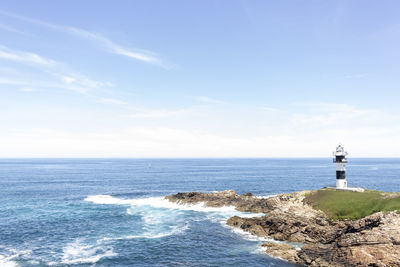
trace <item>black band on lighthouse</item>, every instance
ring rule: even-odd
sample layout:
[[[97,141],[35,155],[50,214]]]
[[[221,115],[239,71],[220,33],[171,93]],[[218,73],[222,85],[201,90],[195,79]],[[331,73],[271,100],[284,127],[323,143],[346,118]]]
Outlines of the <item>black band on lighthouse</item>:
[[[336,156],[335,160],[337,161],[335,162],[341,162],[345,161],[345,156],[343,155],[339,155],[341,156]]]
[[[336,179],[346,179],[345,172],[346,171],[336,171]]]

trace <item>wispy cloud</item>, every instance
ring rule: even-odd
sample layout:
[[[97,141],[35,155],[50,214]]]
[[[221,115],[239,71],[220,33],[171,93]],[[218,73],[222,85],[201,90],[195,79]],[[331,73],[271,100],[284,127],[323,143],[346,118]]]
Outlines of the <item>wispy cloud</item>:
[[[339,78],[342,79],[359,79],[367,77],[369,75],[366,73],[361,73],[357,74],[353,74],[345,75]]]
[[[16,33],[22,35],[28,36],[32,36],[32,35],[27,33],[14,28],[7,25],[1,24],[0,25],[0,30],[4,30],[12,33]]]
[[[196,96],[195,99],[200,102],[211,104],[226,104],[226,102],[213,98],[205,96]]]
[[[29,91],[27,90],[21,90],[24,88],[30,88],[51,89],[62,89],[85,95],[85,96],[96,97],[89,92],[94,88],[85,87],[73,84],[65,84],[60,81],[55,80],[37,81],[39,80],[30,79],[22,76],[20,77],[15,77],[11,78],[5,77],[0,77],[0,85],[8,85],[15,86],[21,91]],[[32,91],[39,91],[37,90],[29,90]]]
[[[161,110],[158,110],[154,111],[142,112],[131,114],[128,116],[131,118],[164,118],[176,115],[179,113],[175,111]]]
[[[63,89],[84,95],[88,97],[97,99],[100,98],[101,93],[107,92],[107,88],[115,86],[109,82],[103,82],[94,80],[82,75],[79,75],[75,73],[67,72],[56,72],[58,68],[52,66],[51,71],[44,70],[44,73],[49,75],[40,79],[24,77],[24,73],[19,73],[12,75],[4,75],[0,76],[0,85],[9,85],[19,87],[19,91],[27,91],[26,88],[37,88],[29,91],[40,91],[38,89]]]
[[[155,56],[150,53],[141,52],[132,50],[125,48],[118,44],[105,37],[100,34],[77,28],[73,27],[62,27],[61,29],[69,32],[78,36],[96,41],[106,48],[109,52],[120,55],[135,59],[140,61],[157,65],[162,66],[166,66],[161,59]]]
[[[308,109],[308,111],[312,112],[316,114],[326,113],[337,114],[348,114],[348,116],[357,115],[363,115],[368,114],[372,112],[376,112],[376,110],[372,109],[363,109],[357,108],[351,105],[341,103],[319,102],[298,102],[293,104],[293,106],[296,106]]]
[[[53,74],[56,76],[65,84],[68,85],[76,85],[84,87],[87,87],[95,89],[106,87],[111,87],[115,86],[112,83],[108,82],[103,82],[92,80],[85,76],[76,74],[74,73],[70,73],[66,74],[64,73],[62,74]]]
[[[35,89],[31,87],[24,87],[20,88],[20,91],[25,92],[30,92],[35,91]]]
[[[112,83],[108,82],[97,81],[89,78],[84,75],[78,74],[72,71],[68,71],[64,64],[31,52],[14,50],[0,44],[0,60],[2,59],[15,62],[21,64],[26,64],[36,68],[43,73],[51,76],[41,80],[33,80],[30,78],[25,77],[25,73],[6,68],[0,69],[1,76],[0,77],[0,84],[15,85],[23,86],[23,88],[28,88],[32,87],[39,88],[60,88],[91,96],[92,98],[94,92],[104,91],[104,88],[115,86]]]
[[[143,50],[133,49],[126,48],[120,45],[108,38],[98,33],[93,32],[78,28],[74,27],[55,24],[46,22],[12,13],[6,12],[0,10],[0,14],[17,19],[27,22],[31,23],[55,30],[72,34],[79,37],[92,40],[96,42],[102,46],[110,53],[116,54],[144,62],[160,66],[165,68],[169,68],[169,65],[167,64],[161,59],[152,53],[148,52],[144,52]]]
[[[138,112],[128,115],[129,118],[142,119],[146,119],[153,118],[151,119],[164,118],[171,117],[190,113],[193,110],[189,109],[179,109],[175,110],[159,109],[152,109],[154,110],[146,109],[136,109],[137,111]]]
[[[247,106],[247,114],[242,115],[246,110],[235,107],[222,114],[208,106],[200,112],[196,111],[187,116],[182,116],[168,120],[163,118],[188,113],[184,110],[146,110],[136,112],[136,118],[143,118],[143,122],[123,120],[105,124],[103,129],[86,130],[82,129],[74,129],[73,124],[54,129],[14,129],[8,127],[0,140],[0,156],[49,157],[53,156],[88,157],[208,157],[317,157],[329,157],[332,150],[340,140],[352,152],[351,156],[399,156],[400,143],[397,141],[400,131],[399,123],[400,119],[382,111],[374,113],[378,116],[371,116],[373,111],[365,112],[363,108],[333,103],[315,103],[315,105],[296,106],[297,110],[290,110],[291,104],[283,113],[274,108],[268,109]],[[353,114],[341,113],[337,114],[336,109],[347,107]],[[217,128],[209,123],[217,116]],[[272,116],[264,110],[274,112]],[[245,128],[249,133],[239,131]],[[309,113],[310,106],[314,112]]]
[[[51,67],[56,65],[56,61],[48,59],[37,54],[33,53],[20,51],[12,50],[4,46],[0,46],[0,58],[26,64],[36,64],[44,66],[48,66]]]
[[[101,98],[100,97],[99,102],[108,104],[112,104],[120,106],[126,106],[129,104],[126,102],[118,99],[112,98]]]
[[[5,77],[0,77],[0,84],[11,85],[29,85],[29,83],[25,81],[18,80],[12,79]]]

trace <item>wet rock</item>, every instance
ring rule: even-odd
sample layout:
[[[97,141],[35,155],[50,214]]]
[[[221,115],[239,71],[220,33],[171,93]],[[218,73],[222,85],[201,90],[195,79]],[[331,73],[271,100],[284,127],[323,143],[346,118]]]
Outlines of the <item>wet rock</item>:
[[[268,254],[297,264],[313,266],[400,266],[400,215],[396,212],[385,213],[379,212],[355,221],[331,221],[323,212],[315,210],[303,202],[304,196],[307,191],[279,195],[268,198],[258,198],[249,193],[238,196],[235,191],[229,190],[213,193],[201,193],[197,192],[181,193],[165,197],[170,201],[182,204],[194,204],[202,202],[207,206],[217,207],[228,206],[233,206],[240,211],[262,213],[266,214],[260,217],[246,218],[235,216],[227,220],[227,224],[233,227],[239,228],[256,236],[271,238],[277,240],[303,243],[305,245],[298,249],[288,244],[272,242],[267,242],[264,246]]]
[[[293,246],[288,244],[282,243],[271,242],[267,242],[262,245],[266,250],[266,252],[270,255],[274,257],[277,257],[281,259],[295,263],[297,263],[304,264],[303,260],[298,257],[298,253],[296,247]]]

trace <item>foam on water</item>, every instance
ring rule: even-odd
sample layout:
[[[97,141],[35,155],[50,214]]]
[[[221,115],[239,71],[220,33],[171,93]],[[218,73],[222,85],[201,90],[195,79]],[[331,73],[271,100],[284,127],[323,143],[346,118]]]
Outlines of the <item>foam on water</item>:
[[[107,195],[88,196],[85,200],[98,204],[102,204],[125,205],[129,206],[125,212],[129,215],[134,215],[139,217],[141,221],[136,224],[137,228],[132,231],[132,232],[125,235],[109,236],[102,239],[105,240],[116,240],[141,238],[152,239],[161,238],[173,235],[177,235],[185,232],[189,227],[189,223],[184,219],[185,215],[183,210],[175,208],[179,205],[171,206],[168,201],[163,198],[158,198],[154,197],[150,198],[134,199],[121,199]]]
[[[149,239],[154,239],[161,238],[173,235],[183,234],[188,228],[189,230],[189,224],[185,224],[183,227],[179,226],[173,226],[169,228],[172,230],[168,231],[159,233],[153,233],[153,234],[148,232],[140,235],[129,235],[117,237],[107,237],[103,238],[104,241],[113,240],[119,240],[138,239],[142,238]]]
[[[234,206],[214,207],[206,207],[204,203],[191,204],[180,204],[171,202],[162,197],[154,197],[134,199],[122,199],[107,195],[96,195],[85,198],[85,200],[97,204],[120,205],[125,205],[129,206],[126,211],[128,215],[136,215],[142,220],[142,224],[137,224],[141,231],[136,230],[134,233],[128,233],[127,235],[106,237],[102,240],[119,240],[126,239],[147,238],[152,239],[165,237],[184,233],[190,226],[190,221],[192,217],[188,218],[187,211],[192,211],[205,213],[204,219],[217,223],[222,220],[226,223],[227,219],[233,216],[250,217],[261,216],[264,214],[258,213],[250,213],[237,211]]]
[[[128,265],[160,265],[160,259],[165,266],[181,265],[186,266],[240,266],[247,265],[256,267],[267,266],[286,266],[284,262],[265,257],[265,247],[260,246],[266,239],[253,236],[239,229],[226,226],[226,220],[233,215],[253,217],[253,215],[236,211],[233,207],[211,208],[200,203],[195,205],[180,205],[161,198],[144,198],[148,196],[163,196],[172,192],[185,191],[205,191],[229,189],[238,189],[242,192],[256,192],[266,198],[271,194],[321,188],[332,182],[332,171],[324,167],[310,170],[310,165],[333,166],[330,159],[295,160],[289,159],[217,159],[154,160],[153,168],[147,169],[147,160],[122,159],[26,160],[4,160],[0,161],[0,200],[3,208],[0,220],[0,240],[0,267],[31,266],[95,266],[104,265],[122,267]],[[348,164],[352,184],[384,191],[400,191],[400,187],[396,180],[399,175],[400,159],[363,160],[359,159]],[[377,167],[380,173],[380,184],[373,179],[369,179]],[[32,253],[24,253],[24,248]]]
[[[18,261],[22,258],[30,255],[32,251],[30,250],[19,250],[12,248],[0,245],[0,249],[2,254],[0,254],[0,266],[3,267],[15,267],[19,266]]]
[[[113,204],[120,205],[143,206],[150,206],[156,208],[176,209],[181,210],[189,210],[203,212],[227,212],[236,211],[234,206],[226,206],[218,208],[212,207],[206,207],[203,203],[199,203],[191,205],[187,204],[182,204],[174,203],[169,201],[163,197],[154,197],[134,199],[121,199],[108,195],[96,195],[90,196],[83,200],[91,202],[98,204]]]
[[[181,210],[187,210],[201,212],[211,212],[231,214],[244,216],[249,217],[259,216],[263,214],[258,213],[254,213],[242,212],[236,210],[234,206],[212,207],[207,207],[204,202],[200,202],[196,204],[183,204],[171,202],[163,197],[154,197],[134,199],[121,199],[108,195],[96,195],[92,196],[89,196],[83,200],[99,204],[108,204],[125,205],[129,205],[133,207],[138,206],[150,206],[156,208],[174,209]]]
[[[294,246],[299,251],[304,244],[292,242],[282,241],[280,241],[265,237],[259,237],[254,235],[239,228],[234,227],[227,225],[226,220],[221,220],[220,223],[221,223],[223,227],[227,228],[232,232],[240,236],[244,239],[250,241],[256,242],[258,243],[256,247],[251,253],[258,254],[263,254],[268,253],[267,249],[261,245],[263,244],[261,243],[267,242],[271,242],[279,244],[283,243],[288,244]],[[281,259],[281,258],[269,255],[269,256],[274,258]]]
[[[13,254],[15,255],[7,256],[0,255],[0,266],[3,267],[15,267],[19,266],[13,259],[17,258],[20,255],[18,254]]]
[[[94,196],[89,196],[84,199],[85,201],[92,202],[98,204],[111,204],[124,205],[128,205],[130,204],[130,200],[119,199],[111,196],[109,195],[92,195]]]
[[[100,242],[98,242],[95,244],[85,244],[82,239],[76,239],[76,240],[66,245],[63,249],[62,264],[75,264],[90,263],[94,263],[98,262],[101,258],[114,257],[118,255],[118,254],[114,252],[112,246],[106,246]]]
[[[230,226],[226,223],[228,221],[226,220],[221,220],[220,222],[223,227],[227,228],[232,232],[236,234],[241,236],[243,238],[250,241],[264,242],[268,241],[275,242],[280,242],[269,238],[264,237],[260,237],[250,234],[250,233],[243,230],[242,229]]]

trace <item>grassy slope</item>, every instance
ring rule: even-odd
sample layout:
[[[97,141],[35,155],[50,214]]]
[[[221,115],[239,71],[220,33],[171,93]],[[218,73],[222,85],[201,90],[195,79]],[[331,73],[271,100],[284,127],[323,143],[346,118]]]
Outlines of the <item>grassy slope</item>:
[[[314,191],[307,195],[304,201],[316,209],[324,211],[330,218],[339,220],[348,219],[355,220],[380,211],[387,211],[400,210],[400,194],[396,193],[388,193],[377,191],[367,190],[364,192],[357,192],[328,189],[321,189],[323,190]]]

